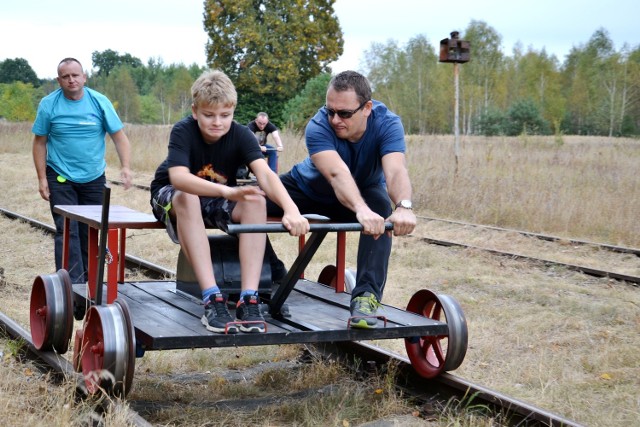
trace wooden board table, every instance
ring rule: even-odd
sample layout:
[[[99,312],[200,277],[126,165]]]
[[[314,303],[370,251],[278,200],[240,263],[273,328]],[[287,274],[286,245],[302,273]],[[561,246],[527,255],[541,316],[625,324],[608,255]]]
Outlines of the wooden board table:
[[[163,229],[165,225],[155,219],[153,215],[134,210],[124,206],[113,205],[109,207],[108,226],[108,242],[107,246],[108,252],[106,263],[107,277],[107,303],[112,303],[117,296],[117,283],[125,283],[126,229]],[[95,298],[99,256],[99,230],[101,229],[102,205],[56,205],[53,210],[64,217],[63,254],[63,268],[69,269],[69,243],[70,225],[71,219],[88,225],[88,291],[91,298]]]

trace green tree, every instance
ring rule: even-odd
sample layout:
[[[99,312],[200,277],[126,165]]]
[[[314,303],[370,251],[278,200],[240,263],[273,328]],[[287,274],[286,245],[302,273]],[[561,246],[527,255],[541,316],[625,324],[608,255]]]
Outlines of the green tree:
[[[35,92],[33,86],[19,81],[8,84],[0,83],[0,116],[10,121],[31,121],[35,120],[36,110],[34,103]]]
[[[334,0],[205,0],[204,26],[209,38],[206,46],[207,62],[210,67],[222,70],[234,81],[239,93],[251,93],[281,104],[280,111],[285,101],[295,96],[305,85],[307,81],[321,73],[330,71],[328,64],[338,59],[343,51],[342,32],[333,9]],[[275,115],[275,111],[268,111],[271,116]]]
[[[522,134],[549,134],[549,128],[548,124],[541,115],[538,108],[533,100],[529,99],[524,99],[514,103],[508,112],[508,118],[506,128],[506,134],[510,136],[516,136]]]
[[[155,96],[151,95],[141,95],[140,98],[140,123],[145,124],[154,124],[161,123],[162,121],[161,113],[162,109],[160,102]]]
[[[9,83],[18,82],[29,83],[34,87],[40,87],[40,81],[35,72],[29,64],[27,60],[22,58],[16,58],[14,59],[7,59],[3,61],[0,61],[0,83]]]
[[[382,101],[390,108],[396,112],[404,100],[400,92],[404,84],[406,61],[405,53],[395,40],[389,40],[385,43],[373,42],[368,50],[364,51],[364,66],[376,98]]]
[[[119,66],[114,69],[106,79],[105,94],[109,97],[121,118],[124,122],[133,123],[139,122],[140,116],[140,102],[137,89],[132,77],[128,66]]]
[[[450,68],[438,67],[437,55],[425,35],[419,35],[411,39],[402,49],[395,40],[389,40],[386,44],[372,43],[371,48],[365,51],[365,68],[373,89],[375,98],[385,103],[389,108],[400,116],[407,133],[443,133],[451,131],[449,119],[450,101],[453,97],[453,90],[450,84]]]
[[[140,95],[147,95],[152,93],[153,88],[157,81],[163,73],[164,65],[161,58],[150,58],[148,61],[146,66],[137,67],[131,69],[131,75],[135,82]]]
[[[475,120],[474,125],[475,133],[487,136],[494,136],[506,134],[507,123],[507,119],[502,111],[494,108],[489,108],[478,117]]]
[[[170,66],[171,80],[167,94],[167,98],[172,112],[176,117],[177,120],[181,119],[191,112],[191,106],[192,100],[191,91],[191,87],[194,81],[193,77],[189,71],[184,65],[180,64],[179,66]],[[171,122],[171,115],[169,118],[169,122]]]
[[[112,70],[118,66],[127,65],[133,68],[141,67],[142,63],[140,59],[134,57],[127,53],[122,55],[115,51],[108,49],[102,52],[94,51],[92,54],[92,62],[94,68],[98,68],[97,75],[100,76],[108,77]]]
[[[566,60],[563,72],[564,84],[566,88],[565,96],[568,100],[567,115],[565,123],[568,133],[603,135],[613,135],[615,130],[620,129],[624,114],[628,104],[628,92],[624,92],[633,84],[627,80],[628,74],[627,56],[615,51],[607,30],[601,28],[594,33],[586,45],[572,49]]]
[[[621,113],[622,119],[621,123],[620,134],[625,136],[636,135],[640,135],[640,45],[626,54],[625,80],[622,99],[623,107]]]
[[[559,126],[565,114],[566,104],[562,92],[561,77],[557,60],[554,56],[548,56],[544,49],[539,52],[530,48],[523,54],[520,49],[515,48],[513,57],[506,61],[506,69],[504,75],[504,80],[508,81],[507,86],[511,103],[527,99],[534,100],[540,107],[542,115],[549,123],[553,123],[557,134],[560,130]]]
[[[161,120],[160,122],[163,124],[169,124],[171,115],[168,98],[168,95],[170,83],[170,76],[164,72],[158,75],[152,88],[152,93],[157,100],[160,107],[159,113]]]
[[[465,30],[463,40],[470,42],[471,60],[463,66],[464,70],[464,78],[460,78],[460,86],[461,96],[460,103],[464,134],[473,132],[471,125],[475,119],[481,115],[489,108],[503,108],[507,105],[496,96],[502,92],[499,87],[502,81],[500,75],[504,66],[504,59],[501,50],[502,36],[484,21],[472,20]]]
[[[331,77],[331,73],[323,73],[308,81],[303,90],[297,95],[286,103],[283,113],[286,125],[298,131],[302,131],[308,122],[325,102],[327,88]]]

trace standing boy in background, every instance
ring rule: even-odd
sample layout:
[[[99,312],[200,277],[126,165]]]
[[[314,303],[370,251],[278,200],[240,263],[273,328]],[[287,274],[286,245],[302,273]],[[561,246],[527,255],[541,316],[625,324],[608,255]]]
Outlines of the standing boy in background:
[[[274,124],[270,122],[267,113],[263,112],[259,112],[254,120],[248,123],[248,128],[253,132],[257,139],[262,151],[266,155],[269,166],[274,172],[278,173],[278,152],[283,151],[283,144],[279,134],[278,128]],[[271,145],[266,143],[268,135],[272,135],[273,139],[275,140],[276,146]]]

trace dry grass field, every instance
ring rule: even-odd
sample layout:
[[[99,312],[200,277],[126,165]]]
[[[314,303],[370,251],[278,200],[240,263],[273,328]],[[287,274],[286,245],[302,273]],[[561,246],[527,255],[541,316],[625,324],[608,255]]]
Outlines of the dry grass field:
[[[422,287],[454,296],[460,303],[469,323],[469,351],[457,375],[590,426],[640,425],[640,334],[640,288],[520,260],[497,257],[484,252],[419,244],[413,237],[395,239],[384,302],[403,308],[413,293]],[[452,136],[410,136],[408,162],[419,215],[454,219],[640,248],[640,180],[636,172],[640,159],[640,141],[578,137],[463,138],[456,172]],[[286,345],[256,351],[250,348],[152,352],[137,360],[132,399],[189,399],[195,406],[192,412],[164,410],[152,423],[159,425],[246,425],[249,421],[256,425],[357,425],[373,419],[411,414],[412,408],[405,407],[383,383],[347,381],[325,399],[303,399],[299,406],[273,405],[258,412],[249,403],[270,388],[283,395],[311,382],[321,389],[343,374],[335,365],[269,370],[269,375],[238,382],[226,380],[225,372],[259,363],[274,367],[294,361],[300,349]],[[42,379],[38,371],[15,362],[16,343],[1,341],[0,416],[9,425],[83,425],[87,417],[71,400],[69,389],[54,387]],[[0,228],[12,231],[0,234],[0,309],[28,327],[28,295],[34,276],[53,271],[53,246],[51,238],[0,216]],[[52,224],[47,204],[39,198],[30,152],[31,137],[29,124],[0,123],[0,191],[3,207]],[[156,165],[164,158],[169,127],[127,126],[127,132],[134,146],[135,183],[148,185]],[[161,230],[130,231],[128,246],[130,253],[175,270],[177,248]],[[453,227],[437,229],[433,223],[423,222],[414,234],[420,236],[437,235],[450,240],[495,243],[496,236]],[[112,202],[149,212],[147,193],[113,186]],[[281,171],[306,155],[302,138],[285,132]],[[429,421],[405,417],[401,424],[490,426],[499,421],[443,417]],[[295,243],[289,236],[273,235],[274,248],[287,264],[294,259]],[[307,274],[315,278],[324,265],[334,263],[332,241],[327,241]],[[504,241],[518,252],[550,250],[530,240],[512,236]],[[248,407],[229,413],[216,408],[215,401],[246,396]],[[108,178],[117,179],[117,163],[110,141]],[[199,373],[199,380],[167,383],[163,378]],[[349,237],[348,263],[355,268],[355,237]],[[570,258],[577,249],[560,242],[554,249]],[[385,341],[377,343],[404,354],[402,341]],[[111,414],[108,425],[126,425],[126,414]],[[607,254],[589,254],[608,263]],[[384,390],[380,400],[372,390]],[[630,274],[640,274],[638,263]]]

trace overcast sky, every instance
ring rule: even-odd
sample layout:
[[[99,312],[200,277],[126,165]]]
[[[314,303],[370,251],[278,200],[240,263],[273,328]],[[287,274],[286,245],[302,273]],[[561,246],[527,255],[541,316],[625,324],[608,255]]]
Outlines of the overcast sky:
[[[640,26],[637,21],[640,11],[637,0],[616,0],[592,2],[573,0],[493,0],[457,0],[443,1],[421,0],[337,0],[334,7],[344,34],[344,54],[332,67],[334,72],[350,69],[358,69],[363,51],[370,48],[372,42],[397,41],[401,47],[410,39],[420,34],[425,35],[434,47],[454,29],[462,33],[472,20],[484,21],[502,37],[503,53],[511,55],[514,45],[519,42],[525,50],[529,47],[539,51],[543,48],[562,62],[572,47],[586,44],[596,30],[606,28],[617,51],[626,43],[633,47],[640,45]],[[80,60],[87,71],[92,67],[91,54],[95,51],[114,50],[122,54],[127,53],[139,58],[146,64],[149,58],[161,58],[165,64],[205,65],[205,45],[207,38],[203,28],[203,0],[87,0],[75,2],[44,0],[4,1],[0,9],[0,60],[25,58],[40,78],[56,77],[56,65],[64,57],[72,56]]]

